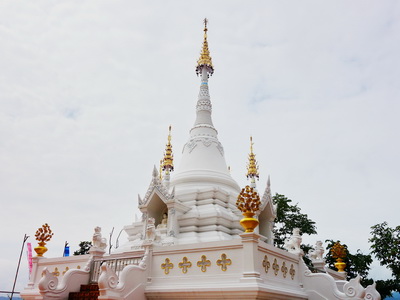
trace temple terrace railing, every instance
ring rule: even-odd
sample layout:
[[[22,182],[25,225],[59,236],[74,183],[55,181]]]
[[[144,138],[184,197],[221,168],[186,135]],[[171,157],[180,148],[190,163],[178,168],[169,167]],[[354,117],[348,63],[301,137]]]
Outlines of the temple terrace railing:
[[[141,262],[142,256],[136,256],[138,257],[118,258],[108,258],[96,259],[92,262],[91,266],[90,275],[90,283],[97,283],[101,272],[101,268],[100,270],[101,265],[106,264],[109,268],[113,269],[119,277],[119,273],[123,270],[125,266],[130,265],[137,265]]]

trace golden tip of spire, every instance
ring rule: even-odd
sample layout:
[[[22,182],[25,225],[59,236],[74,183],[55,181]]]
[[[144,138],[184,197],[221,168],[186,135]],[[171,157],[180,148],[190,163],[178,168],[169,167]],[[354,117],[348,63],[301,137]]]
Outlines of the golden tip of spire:
[[[249,161],[248,160],[247,171],[247,175],[246,173],[247,178],[255,178],[259,179],[259,169],[258,164],[256,159],[256,155],[253,152],[253,144],[254,146],[253,140],[251,135],[250,137],[250,153],[248,157]]]
[[[202,49],[200,55],[200,57],[197,62],[196,70],[196,74],[199,75],[202,73],[203,68],[207,71],[209,75],[212,75],[214,71],[214,68],[212,63],[212,59],[210,55],[210,52],[208,47],[207,34],[208,29],[207,28],[208,20],[206,17],[203,22],[204,24],[204,36]]]
[[[172,147],[171,140],[171,131],[172,127],[170,124],[169,128],[168,141],[166,145],[164,156],[162,160],[161,161],[161,167],[163,171],[169,172],[174,170],[173,159]]]
[[[206,18],[205,17],[203,21],[204,25],[204,31],[208,31],[207,30],[208,19]]]

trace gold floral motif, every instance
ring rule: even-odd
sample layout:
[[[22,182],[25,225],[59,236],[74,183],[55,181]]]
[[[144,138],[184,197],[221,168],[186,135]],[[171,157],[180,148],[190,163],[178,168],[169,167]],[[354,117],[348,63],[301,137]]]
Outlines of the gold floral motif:
[[[187,257],[183,257],[183,261],[178,264],[179,268],[183,269],[182,270],[182,273],[186,274],[187,273],[187,269],[191,267],[192,265],[193,264],[189,261],[188,261]]]
[[[79,265],[78,264],[77,269],[80,269],[82,267]]]
[[[54,271],[51,273],[55,276],[59,276],[60,274],[60,273],[57,267],[55,267]]]
[[[282,263],[281,272],[283,273],[283,277],[286,278],[288,271],[288,269],[285,262]]]
[[[264,260],[262,261],[262,265],[264,268],[266,273],[268,273],[268,269],[270,268],[270,261],[269,263],[268,258],[266,254],[264,257]]]
[[[277,260],[275,257],[272,268],[274,270],[274,274],[276,277],[279,271],[279,263],[278,265]]]
[[[69,269],[69,267],[66,267],[66,268],[63,272],[62,274],[65,275],[65,274]]]
[[[169,258],[166,258],[164,263],[161,264],[161,269],[163,269],[165,274],[169,274],[169,270],[173,268],[174,267],[173,263],[171,263]]]
[[[296,272],[292,263],[290,269],[289,274],[291,275],[291,279],[294,280],[294,279]]]
[[[227,270],[227,266],[230,265],[231,265],[232,262],[231,259],[227,259],[227,256],[224,252],[221,256],[221,259],[217,260],[217,265],[220,266],[222,271],[226,271]]]
[[[202,272],[206,272],[207,268],[211,266],[211,263],[209,259],[208,261],[205,255],[202,255],[201,258],[201,260],[197,262],[197,266],[200,267]]]

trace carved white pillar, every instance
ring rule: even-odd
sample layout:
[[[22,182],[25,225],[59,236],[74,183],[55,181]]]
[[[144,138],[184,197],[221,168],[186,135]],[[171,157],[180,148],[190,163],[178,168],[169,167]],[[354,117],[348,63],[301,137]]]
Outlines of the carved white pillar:
[[[177,218],[176,211],[174,207],[170,207],[168,210],[168,226],[167,236],[176,237],[177,233],[178,235],[177,228]]]
[[[34,289],[35,283],[36,282],[38,282],[37,278],[38,276],[41,277],[41,274],[37,274],[38,272],[38,267],[40,260],[45,259],[45,257],[41,257],[35,256],[37,257],[32,257],[32,271],[30,275],[30,279],[26,288],[27,289]]]
[[[241,281],[262,281],[260,277],[260,272],[257,270],[260,264],[257,258],[258,256],[258,244],[260,235],[257,234],[253,232],[251,233],[244,233],[239,235],[242,239],[243,249],[243,262],[247,262],[243,264],[243,271]]]

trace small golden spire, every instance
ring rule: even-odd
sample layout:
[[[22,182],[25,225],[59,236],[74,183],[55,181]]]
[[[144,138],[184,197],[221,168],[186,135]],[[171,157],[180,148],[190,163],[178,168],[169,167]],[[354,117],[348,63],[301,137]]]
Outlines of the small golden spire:
[[[162,171],[163,159],[160,160],[159,175],[159,179],[162,180]]]
[[[168,142],[166,145],[166,149],[165,151],[163,160],[161,162],[161,166],[162,170],[166,172],[166,174],[169,174],[169,172],[174,170],[173,161],[173,157],[171,139],[171,126],[169,126],[169,129]]]
[[[259,170],[258,164],[256,160],[255,155],[253,152],[253,144],[252,136],[250,136],[250,153],[248,157],[249,161],[247,167],[247,175],[246,173],[247,178],[255,178],[259,179],[259,174],[258,170]]]
[[[206,17],[204,20],[204,37],[202,50],[200,54],[200,57],[197,62],[196,73],[197,75],[201,74],[201,70],[203,67],[207,68],[208,74],[212,75],[214,71],[214,66],[213,68],[212,60],[208,46],[207,35],[207,31],[208,31],[207,27],[208,21]]]

